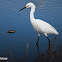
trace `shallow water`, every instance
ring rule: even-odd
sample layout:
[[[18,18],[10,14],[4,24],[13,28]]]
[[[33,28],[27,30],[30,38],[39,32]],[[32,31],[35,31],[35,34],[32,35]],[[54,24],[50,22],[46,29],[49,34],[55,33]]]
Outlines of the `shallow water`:
[[[57,50],[55,49],[61,50],[62,47],[60,46],[59,48],[59,45],[62,45],[62,34],[61,36],[62,32],[62,1],[60,0],[46,0],[48,1],[42,0],[44,1],[38,0],[26,0],[28,1],[24,0],[1,0],[0,3],[0,57],[5,56],[3,57],[8,57],[8,61],[7,62],[11,61],[14,62],[21,61],[21,62],[25,61],[28,62],[32,61],[36,62],[35,61],[38,56],[39,51],[40,53],[41,57],[43,53],[44,55],[44,53],[48,55],[46,52],[47,50],[48,52],[48,41],[46,37],[42,34],[41,35],[39,41],[38,48],[36,45],[38,33],[34,30],[30,22],[29,13],[30,13],[30,9],[26,9],[20,12],[18,12],[21,8],[25,7],[26,4],[31,1],[32,2],[37,6],[35,14],[35,18],[41,19],[49,23],[56,28],[56,29],[59,33],[59,34],[56,40],[55,41],[54,48],[53,50],[57,52]],[[49,35],[49,37],[51,42],[51,44],[54,39],[55,35]],[[17,32],[13,33],[8,33],[9,30],[14,30]]]

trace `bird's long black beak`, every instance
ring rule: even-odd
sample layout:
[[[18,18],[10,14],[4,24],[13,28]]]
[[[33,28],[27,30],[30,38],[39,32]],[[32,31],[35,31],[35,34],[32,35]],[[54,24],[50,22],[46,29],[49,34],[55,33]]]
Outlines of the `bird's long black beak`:
[[[26,8],[26,7],[23,8],[18,11],[18,12]]]

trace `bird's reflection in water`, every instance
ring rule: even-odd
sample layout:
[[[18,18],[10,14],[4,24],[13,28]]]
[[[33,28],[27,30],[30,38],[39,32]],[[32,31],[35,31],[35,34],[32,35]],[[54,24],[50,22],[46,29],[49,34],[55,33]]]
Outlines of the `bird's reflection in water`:
[[[55,62],[59,61],[62,62],[62,58],[61,60],[62,56],[58,54],[57,55],[57,51],[54,51],[55,41],[57,37],[56,35],[54,38],[54,42],[53,40],[49,46],[48,45],[48,49],[44,54],[40,54],[39,48],[38,44],[36,45],[38,50],[38,55],[34,61],[35,62]],[[60,57],[60,58],[59,59],[59,57]]]
[[[50,52],[49,51],[54,49],[55,41],[57,37],[58,36],[55,36],[53,41],[51,41],[51,45],[49,40],[48,51],[46,52]],[[38,49],[38,55],[39,53],[39,47],[37,43],[36,45]],[[38,39],[37,41],[39,41]]]

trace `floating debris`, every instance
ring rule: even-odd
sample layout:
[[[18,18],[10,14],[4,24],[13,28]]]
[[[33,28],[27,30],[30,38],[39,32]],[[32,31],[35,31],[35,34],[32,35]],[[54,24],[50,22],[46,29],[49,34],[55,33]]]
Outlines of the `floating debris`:
[[[8,33],[15,33],[17,31],[13,30],[9,30]]]

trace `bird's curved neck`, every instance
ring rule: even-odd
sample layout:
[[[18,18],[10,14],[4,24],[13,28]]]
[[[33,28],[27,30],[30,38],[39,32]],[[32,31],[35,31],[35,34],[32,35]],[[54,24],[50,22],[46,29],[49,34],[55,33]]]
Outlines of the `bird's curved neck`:
[[[30,16],[30,20],[34,20],[35,18],[34,17],[35,7],[31,7]]]

